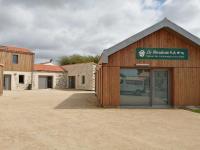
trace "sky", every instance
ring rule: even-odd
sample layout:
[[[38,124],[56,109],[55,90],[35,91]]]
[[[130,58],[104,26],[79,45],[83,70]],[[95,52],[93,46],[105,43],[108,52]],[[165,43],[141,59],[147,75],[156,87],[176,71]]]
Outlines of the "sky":
[[[36,54],[36,63],[44,62],[52,58],[55,62],[62,56],[75,54],[88,55],[100,55],[104,49],[106,49],[135,34],[156,23],[166,17],[170,20],[174,22],[193,34],[200,37],[200,0],[0,0],[0,45],[11,45],[19,47],[25,47],[30,49]]]

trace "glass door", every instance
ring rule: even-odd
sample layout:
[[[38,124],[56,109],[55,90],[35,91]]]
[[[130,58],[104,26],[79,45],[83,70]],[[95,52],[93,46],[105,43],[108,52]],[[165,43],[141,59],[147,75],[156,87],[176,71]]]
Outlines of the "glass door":
[[[153,70],[152,73],[152,82],[153,80],[152,85],[152,105],[169,105],[169,82],[170,84],[169,79],[169,72],[168,70],[160,69],[161,70],[157,69],[158,70]]]

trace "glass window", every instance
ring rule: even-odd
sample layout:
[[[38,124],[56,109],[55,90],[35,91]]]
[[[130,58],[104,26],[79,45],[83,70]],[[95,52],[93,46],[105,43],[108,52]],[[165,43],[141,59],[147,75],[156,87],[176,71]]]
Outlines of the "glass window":
[[[85,76],[82,76],[82,84],[85,84]]]
[[[19,82],[20,84],[24,84],[24,75],[19,75]]]
[[[18,55],[13,55],[13,61],[12,59],[13,63],[14,64],[18,64]]]
[[[121,105],[132,105],[137,106],[150,105],[150,76],[150,70],[146,69],[121,69],[120,72],[120,89]]]

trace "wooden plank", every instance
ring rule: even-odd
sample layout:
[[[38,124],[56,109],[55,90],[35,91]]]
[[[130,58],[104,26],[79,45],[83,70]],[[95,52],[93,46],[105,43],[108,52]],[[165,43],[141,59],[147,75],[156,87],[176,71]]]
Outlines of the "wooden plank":
[[[200,75],[199,77],[200,72],[200,68],[175,68],[174,75],[177,78],[174,80],[175,84],[174,82],[175,91],[174,95],[175,99],[175,105],[179,106],[192,105],[200,105],[200,93],[199,95],[200,88],[199,83],[200,85]]]
[[[102,105],[105,106],[109,106],[110,104],[110,90],[109,85],[110,87],[109,78],[109,70],[107,66],[106,67],[104,66],[102,67],[103,71],[102,74],[103,78],[102,79],[102,86],[103,84],[102,89],[102,93],[103,91],[102,96]]]
[[[110,96],[110,105],[113,106],[119,106],[120,104],[120,68],[118,67],[109,67],[110,72],[108,73],[110,73],[109,76],[109,80],[110,82],[109,81],[110,94],[109,92]]]

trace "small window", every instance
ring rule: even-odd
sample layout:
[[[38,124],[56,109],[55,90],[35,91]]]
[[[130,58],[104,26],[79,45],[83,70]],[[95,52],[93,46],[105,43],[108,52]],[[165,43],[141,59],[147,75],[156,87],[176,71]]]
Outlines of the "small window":
[[[18,55],[13,55],[13,64],[18,64]]]
[[[19,75],[19,82],[20,84],[24,84],[24,75]]]
[[[82,84],[85,84],[85,76],[82,76]]]

